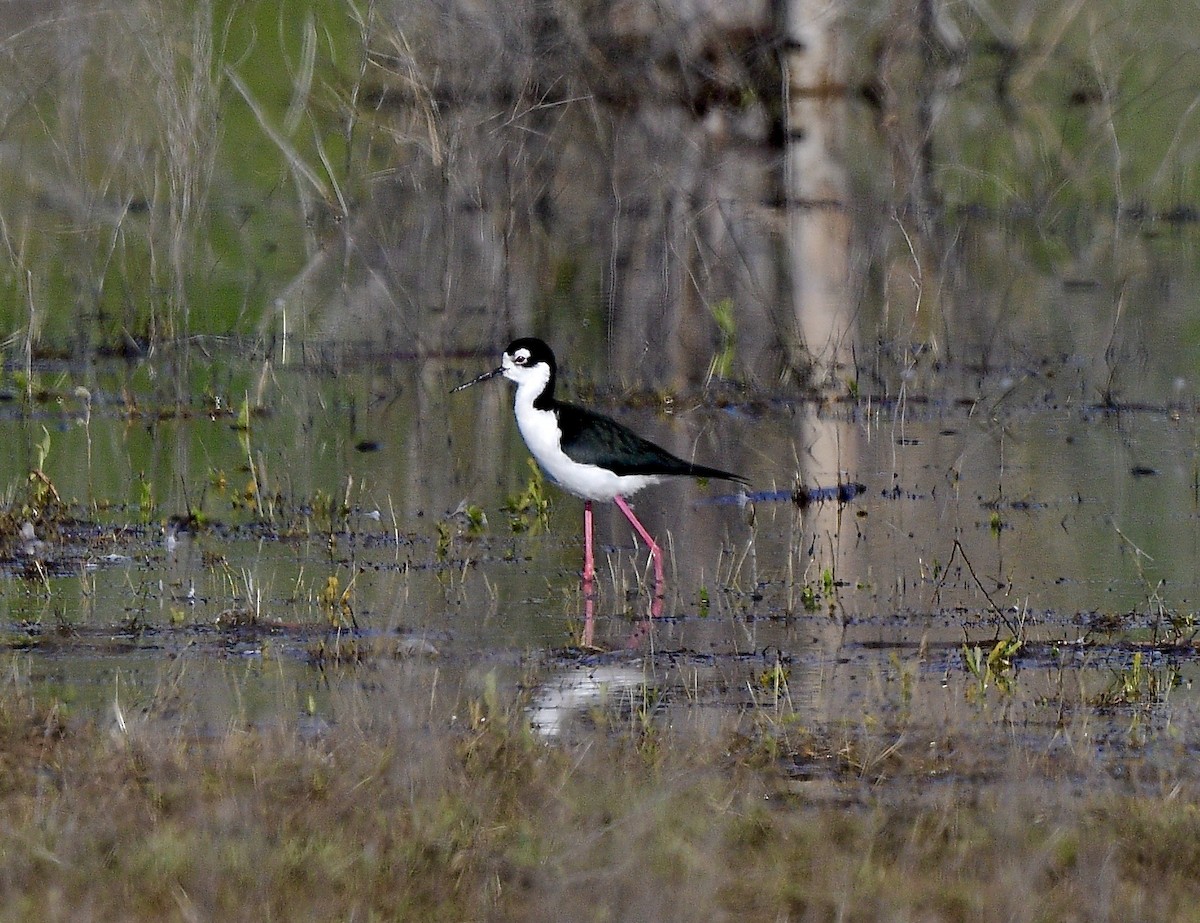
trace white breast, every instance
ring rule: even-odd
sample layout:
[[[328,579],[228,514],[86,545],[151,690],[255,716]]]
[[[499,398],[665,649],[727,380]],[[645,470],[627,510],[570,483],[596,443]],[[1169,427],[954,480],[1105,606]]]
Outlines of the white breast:
[[[618,475],[598,466],[581,464],[570,459],[560,448],[561,433],[554,412],[533,407],[534,391],[520,386],[516,395],[515,413],[519,430],[530,452],[548,476],[565,490],[586,499],[609,501],[616,496],[628,496],[648,485],[661,481],[661,477],[646,475]]]

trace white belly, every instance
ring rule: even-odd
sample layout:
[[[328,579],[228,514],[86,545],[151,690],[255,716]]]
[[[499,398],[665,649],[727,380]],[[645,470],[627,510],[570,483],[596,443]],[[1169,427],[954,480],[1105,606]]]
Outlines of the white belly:
[[[657,475],[617,475],[606,469],[593,465],[581,464],[570,459],[559,447],[560,433],[555,416],[551,411],[535,409],[530,402],[525,406],[518,405],[516,415],[519,430],[530,452],[549,478],[563,489],[584,499],[610,501],[616,496],[628,496],[645,487],[663,479]]]

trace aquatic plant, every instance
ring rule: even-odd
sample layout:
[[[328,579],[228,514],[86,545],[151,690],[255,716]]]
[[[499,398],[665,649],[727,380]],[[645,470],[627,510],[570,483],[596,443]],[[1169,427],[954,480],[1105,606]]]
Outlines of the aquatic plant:
[[[961,649],[964,666],[974,680],[974,684],[967,688],[968,697],[974,700],[982,700],[990,688],[995,688],[1005,696],[1013,693],[1017,678],[1016,659],[1024,643],[1018,638],[1012,637],[996,641],[988,650],[979,644],[972,645],[964,644]]]
[[[526,533],[536,534],[549,529],[552,501],[546,487],[544,475],[535,460],[528,458],[527,463],[530,470],[530,475],[523,490],[519,494],[510,495],[501,508],[510,514],[510,527],[513,533],[520,534]]]
[[[1137,649],[1127,665],[1114,670],[1108,687],[1093,697],[1091,703],[1099,707],[1109,708],[1138,705],[1165,705],[1173,689],[1180,685],[1183,679],[1177,666],[1168,661],[1152,668],[1147,666],[1143,651]]]
[[[351,579],[343,590],[338,574],[334,573],[328,576],[324,585],[317,594],[317,603],[333,629],[358,628],[351,601],[356,577]]]

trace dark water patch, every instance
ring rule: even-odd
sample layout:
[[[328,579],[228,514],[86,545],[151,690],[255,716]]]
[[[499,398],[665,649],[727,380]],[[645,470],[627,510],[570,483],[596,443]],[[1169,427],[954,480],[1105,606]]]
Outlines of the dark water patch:
[[[843,483],[827,487],[809,487],[799,486],[790,490],[745,491],[741,494],[723,495],[700,501],[709,504],[734,504],[743,505],[747,503],[790,503],[802,508],[811,504],[830,503],[847,504],[867,490],[866,485],[859,483]]]

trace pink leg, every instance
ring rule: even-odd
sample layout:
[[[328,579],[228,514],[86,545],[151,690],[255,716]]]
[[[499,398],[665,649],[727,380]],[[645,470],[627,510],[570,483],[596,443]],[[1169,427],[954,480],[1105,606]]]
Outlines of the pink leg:
[[[651,608],[652,617],[662,616],[664,585],[664,575],[661,550],[649,533],[637,518],[625,500],[619,496],[615,496],[614,500],[616,504],[630,522],[649,549],[655,567],[655,583],[654,596]]]
[[[585,500],[584,511],[584,537],[585,559],[583,575],[583,590],[585,605],[585,623],[583,637],[583,645],[590,648],[593,644],[594,636],[594,603],[595,599],[594,586],[593,525],[593,509],[591,500]]]

